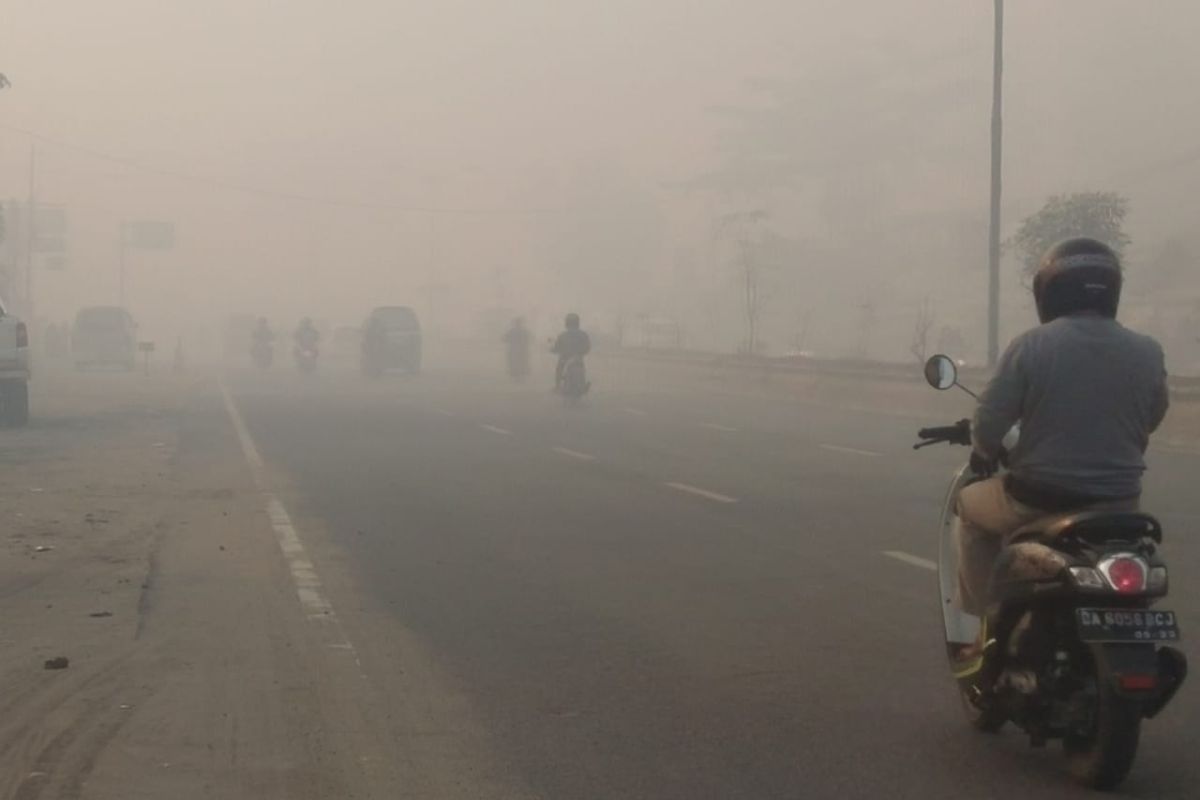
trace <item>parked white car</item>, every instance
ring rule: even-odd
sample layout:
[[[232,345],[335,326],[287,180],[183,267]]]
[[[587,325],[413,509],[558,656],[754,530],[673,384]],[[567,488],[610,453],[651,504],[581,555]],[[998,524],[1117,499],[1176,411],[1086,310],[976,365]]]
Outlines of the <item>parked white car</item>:
[[[0,423],[13,427],[26,425],[29,418],[29,406],[28,383],[30,376],[29,345],[28,329],[24,322],[9,314],[2,300],[0,300]]]

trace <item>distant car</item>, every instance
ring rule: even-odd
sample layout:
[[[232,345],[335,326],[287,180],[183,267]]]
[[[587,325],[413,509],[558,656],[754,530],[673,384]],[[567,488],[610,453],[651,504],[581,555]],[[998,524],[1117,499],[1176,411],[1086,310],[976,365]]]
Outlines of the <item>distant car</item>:
[[[119,306],[97,306],[81,309],[76,316],[71,332],[71,353],[77,369],[95,366],[116,366],[131,370],[136,367],[137,351],[137,326],[129,312]]]
[[[23,426],[28,423],[29,413],[28,383],[30,376],[28,328],[24,322],[9,314],[0,300],[0,421],[9,426]]]
[[[389,369],[402,369],[413,374],[420,372],[422,361],[422,338],[421,327],[417,316],[411,308],[404,306],[388,306],[374,308],[367,317],[362,327],[361,364],[364,373],[371,376],[377,376]]]

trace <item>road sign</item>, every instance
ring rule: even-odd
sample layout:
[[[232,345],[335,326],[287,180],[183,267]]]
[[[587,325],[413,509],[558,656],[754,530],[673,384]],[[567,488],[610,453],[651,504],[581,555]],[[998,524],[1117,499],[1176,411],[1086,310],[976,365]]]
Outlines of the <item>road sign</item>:
[[[122,243],[127,247],[138,249],[161,250],[169,250],[173,248],[175,243],[175,235],[173,223],[168,221],[150,220],[136,220],[122,223],[121,230]]]

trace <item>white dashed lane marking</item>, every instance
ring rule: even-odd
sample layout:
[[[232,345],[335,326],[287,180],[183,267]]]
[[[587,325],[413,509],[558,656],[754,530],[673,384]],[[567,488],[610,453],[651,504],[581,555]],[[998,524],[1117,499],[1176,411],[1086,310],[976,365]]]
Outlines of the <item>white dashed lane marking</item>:
[[[734,433],[738,432],[739,428],[708,422],[703,423],[699,423],[699,427],[706,428],[712,430],[730,433]]]
[[[582,461],[592,461],[596,460],[596,456],[589,454],[562,447],[552,447],[551,449],[555,452],[562,455]]]
[[[508,436],[512,436],[512,431],[496,426],[488,424],[481,424],[480,427],[484,430],[499,435]]]
[[[703,498],[720,503],[727,504],[737,503],[738,499],[733,497],[694,486],[688,484],[676,482],[666,482],[664,485],[675,490]]]
[[[284,505],[269,485],[264,461],[227,387],[222,383],[220,387],[226,409],[236,433],[255,482],[261,494],[270,523],[290,573],[301,607],[309,619],[330,625],[335,633],[328,645],[353,652],[354,648],[345,637],[333,608],[326,596],[315,568]]]
[[[887,556],[912,566],[932,571],[936,571],[938,567],[936,562],[901,551],[883,551],[883,554]]]
[[[821,444],[820,448],[830,451],[868,457],[881,457],[882,453],[866,450],[830,444]]]

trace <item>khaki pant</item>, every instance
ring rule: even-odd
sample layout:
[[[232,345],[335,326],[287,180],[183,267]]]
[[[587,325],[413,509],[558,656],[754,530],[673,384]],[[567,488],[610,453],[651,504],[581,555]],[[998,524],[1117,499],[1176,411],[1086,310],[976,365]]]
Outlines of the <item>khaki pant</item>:
[[[961,491],[958,501],[956,535],[959,554],[958,589],[960,607],[966,612],[978,616],[983,616],[987,608],[989,586],[994,563],[1007,537],[1021,527],[1049,514],[1018,502],[1009,496],[1005,490],[1002,478],[998,476],[971,484]],[[1139,502],[1135,499],[1087,506],[1087,510],[1137,510]]]

